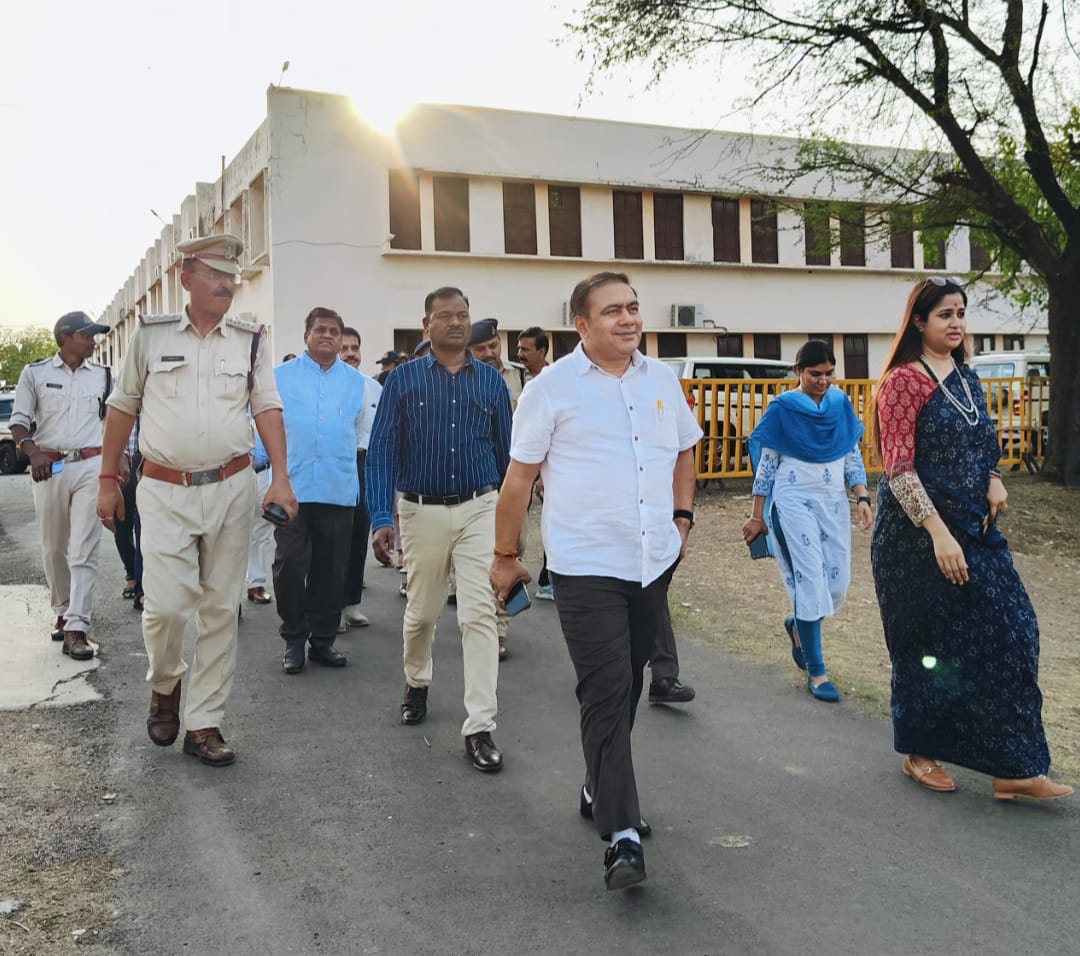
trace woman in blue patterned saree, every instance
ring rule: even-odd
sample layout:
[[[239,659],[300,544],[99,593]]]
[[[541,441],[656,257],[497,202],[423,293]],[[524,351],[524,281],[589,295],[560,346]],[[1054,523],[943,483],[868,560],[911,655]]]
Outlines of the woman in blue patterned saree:
[[[903,773],[930,791],[955,791],[955,784],[938,759],[992,775],[994,798],[1054,799],[1073,791],[1046,778],[1050,760],[1041,718],[1042,697],[1038,684],[1039,633],[1035,613],[996,522],[1008,498],[996,466],[1001,451],[978,378],[966,363],[966,295],[959,280],[932,277],[914,287],[880,380],[872,420],[873,439],[885,470],[878,487],[878,510],[871,550],[875,586],[892,667],[892,712],[895,750],[904,755]]]
[[[794,613],[784,621],[796,665],[807,672],[807,691],[817,700],[836,702],[841,696],[827,676],[821,649],[821,620],[836,613],[842,607],[850,579],[851,516],[845,486],[850,486],[857,496],[859,524],[863,531],[869,530],[872,518],[865,471],[858,446],[863,430],[846,395],[832,385],[836,361],[828,342],[813,339],[800,348],[794,366],[800,385],[774,398],[747,442],[755,474],[752,515],[743,526],[743,537],[748,543],[763,533],[775,558]]]

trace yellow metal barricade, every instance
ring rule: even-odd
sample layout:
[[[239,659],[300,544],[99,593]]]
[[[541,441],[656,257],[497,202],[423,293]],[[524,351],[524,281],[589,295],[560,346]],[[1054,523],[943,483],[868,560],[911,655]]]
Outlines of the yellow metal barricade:
[[[753,477],[746,442],[773,397],[798,383],[790,379],[734,379],[682,380],[683,391],[705,435],[695,450],[696,475],[699,481],[724,478]],[[1049,379],[1034,377],[1027,379],[992,379],[984,381],[988,413],[998,432],[1002,453],[999,464],[1004,467],[1023,464],[1036,471],[1045,455],[1049,400]],[[859,447],[868,473],[880,472],[881,466],[871,454],[869,440],[869,418],[872,392],[877,382],[870,380],[839,380],[834,384],[846,394],[866,427]]]

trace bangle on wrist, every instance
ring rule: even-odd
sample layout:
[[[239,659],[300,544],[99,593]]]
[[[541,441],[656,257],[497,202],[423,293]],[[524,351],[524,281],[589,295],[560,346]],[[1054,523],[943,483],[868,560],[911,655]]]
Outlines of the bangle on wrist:
[[[516,559],[517,555],[516,551],[501,549],[496,546],[493,550],[494,556],[499,557],[511,558]]]
[[[995,478],[1000,481],[1003,481],[1002,476],[1000,472],[996,470],[991,470],[989,474],[991,478]]]
[[[115,474],[99,474],[98,479],[101,480],[119,480],[119,475]]]

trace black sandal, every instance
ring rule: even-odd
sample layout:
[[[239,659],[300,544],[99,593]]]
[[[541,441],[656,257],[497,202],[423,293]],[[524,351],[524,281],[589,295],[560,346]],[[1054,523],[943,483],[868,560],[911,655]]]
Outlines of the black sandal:
[[[144,603],[145,599],[144,595],[142,595],[133,598],[132,604],[134,609],[140,612],[144,610]]]
[[[122,594],[122,599],[134,599],[136,590],[134,584],[124,587]]]

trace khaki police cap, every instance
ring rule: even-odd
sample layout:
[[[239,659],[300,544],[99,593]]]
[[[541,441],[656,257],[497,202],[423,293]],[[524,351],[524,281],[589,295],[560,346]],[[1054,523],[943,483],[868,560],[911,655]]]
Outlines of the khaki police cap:
[[[195,259],[213,269],[236,277],[241,271],[238,259],[243,250],[243,243],[238,237],[228,234],[219,234],[211,236],[189,239],[177,244],[177,249],[184,259]]]

